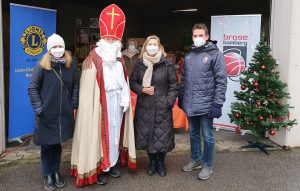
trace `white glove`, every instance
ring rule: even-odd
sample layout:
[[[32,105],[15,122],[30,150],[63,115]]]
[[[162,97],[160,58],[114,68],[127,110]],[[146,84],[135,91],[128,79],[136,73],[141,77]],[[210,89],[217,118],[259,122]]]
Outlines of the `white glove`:
[[[128,110],[130,102],[130,98],[131,100],[130,96],[129,89],[125,80],[124,78],[124,88],[122,90],[121,97],[120,106],[124,107],[123,108],[123,113],[124,113]]]
[[[129,106],[124,107],[123,105],[123,113],[124,113],[128,110]]]
[[[123,113],[124,113],[128,110],[129,106],[129,105],[128,101],[127,103],[122,103],[121,101],[120,106],[123,107]]]

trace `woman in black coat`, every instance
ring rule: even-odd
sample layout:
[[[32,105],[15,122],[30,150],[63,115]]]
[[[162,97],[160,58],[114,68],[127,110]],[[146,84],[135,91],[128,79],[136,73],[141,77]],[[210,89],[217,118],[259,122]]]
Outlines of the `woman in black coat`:
[[[32,106],[35,112],[35,123],[34,142],[39,145],[41,145],[41,168],[44,179],[44,186],[46,190],[53,190],[57,187],[65,187],[65,182],[59,174],[62,148],[61,144],[73,136],[74,128],[74,110],[78,107],[79,87],[78,81],[76,78],[76,70],[72,63],[72,58],[70,53],[65,50],[65,44],[63,38],[56,34],[52,34],[47,41],[47,47],[48,51],[42,58],[35,68],[32,77],[28,90],[28,92]]]
[[[165,176],[167,172],[165,167],[164,160],[166,153],[172,151],[175,147],[173,125],[172,109],[176,100],[178,93],[177,73],[175,67],[165,58],[166,54],[157,36],[149,36],[146,40],[141,51],[141,55],[134,67],[130,79],[130,89],[138,95],[134,121],[136,149],[147,151],[150,161],[149,167],[147,171],[149,175],[153,175],[157,169],[160,176]]]

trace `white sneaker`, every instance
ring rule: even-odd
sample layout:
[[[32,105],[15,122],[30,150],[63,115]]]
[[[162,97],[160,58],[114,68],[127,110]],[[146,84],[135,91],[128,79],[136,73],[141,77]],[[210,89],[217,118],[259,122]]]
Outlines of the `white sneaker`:
[[[182,171],[185,172],[191,172],[192,170],[199,169],[202,167],[200,162],[197,162],[193,160],[190,161],[190,162],[182,167]]]
[[[198,179],[202,180],[206,180],[209,179],[210,176],[213,172],[211,168],[207,167],[203,167],[198,175]]]

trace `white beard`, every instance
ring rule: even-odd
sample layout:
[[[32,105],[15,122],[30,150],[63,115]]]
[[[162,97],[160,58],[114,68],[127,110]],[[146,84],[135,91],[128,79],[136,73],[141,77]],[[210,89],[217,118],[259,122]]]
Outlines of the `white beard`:
[[[107,42],[103,39],[101,39],[97,44],[98,47],[96,49],[97,54],[102,58],[104,64],[111,65],[116,63],[118,57],[121,57],[121,46],[122,46],[120,41],[116,41],[113,43],[109,43]]]

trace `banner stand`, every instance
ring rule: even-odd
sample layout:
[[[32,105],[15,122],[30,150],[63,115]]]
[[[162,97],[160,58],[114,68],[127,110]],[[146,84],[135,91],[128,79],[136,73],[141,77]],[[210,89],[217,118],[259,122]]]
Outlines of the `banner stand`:
[[[2,0],[0,3],[0,13],[1,17],[0,24],[0,62],[0,154],[5,151],[5,111],[5,104],[4,87],[4,62],[3,57],[4,59],[3,52],[3,33],[2,26],[3,28],[2,21]]]
[[[248,66],[251,61],[253,55],[255,51],[256,45],[260,42],[261,24],[261,14],[255,14],[253,15],[231,15],[211,16],[211,33],[210,38],[213,40],[217,40],[217,45],[220,51],[223,52],[226,66],[227,76],[227,82],[228,80],[226,95],[226,100],[223,105],[222,111],[223,115],[221,118],[214,120],[214,126],[217,130],[221,129],[234,131],[238,130],[242,133],[240,134],[251,133],[251,131],[241,129],[230,122],[230,119],[228,115],[231,111],[231,103],[235,102],[234,91],[239,91],[241,90],[239,78],[241,77],[242,73]]]
[[[31,80],[33,70],[35,66],[41,58],[47,51],[46,45],[47,43],[47,38],[51,35],[56,32],[56,10],[10,3],[10,73],[9,96],[9,114],[8,141],[10,142],[17,141],[23,143],[22,138],[32,135],[34,128],[34,112],[31,105],[28,94],[28,87]]]
[[[17,142],[21,144],[25,141],[21,140],[25,138],[34,135],[31,133],[28,134],[20,136],[10,139],[8,139],[8,143]]]

